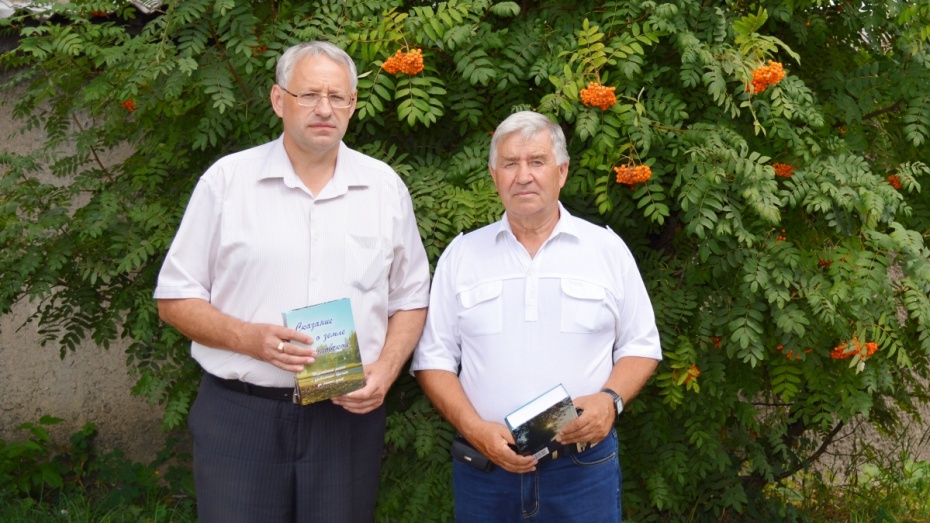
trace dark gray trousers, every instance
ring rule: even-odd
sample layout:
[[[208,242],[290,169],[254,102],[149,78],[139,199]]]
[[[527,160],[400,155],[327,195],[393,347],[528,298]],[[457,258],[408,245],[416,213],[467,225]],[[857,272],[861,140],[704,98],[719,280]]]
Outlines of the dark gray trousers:
[[[194,443],[194,469],[199,522],[204,523],[373,522],[379,477],[386,415],[384,406],[366,415],[352,414],[328,401],[302,406],[283,401],[252,396],[225,388],[206,374],[190,413],[189,424]]]

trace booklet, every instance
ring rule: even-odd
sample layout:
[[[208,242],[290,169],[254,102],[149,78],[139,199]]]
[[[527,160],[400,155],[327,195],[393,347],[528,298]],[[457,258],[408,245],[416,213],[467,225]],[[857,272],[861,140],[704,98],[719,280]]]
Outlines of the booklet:
[[[533,455],[537,460],[559,449],[561,445],[554,439],[563,427],[578,417],[577,413],[571,398],[563,385],[559,384],[541,395],[512,412],[505,417],[505,422],[514,437],[518,453],[526,455]]]
[[[315,340],[311,346],[318,352],[314,364],[305,365],[304,370],[295,375],[295,395],[294,402],[305,405],[325,400],[360,389],[366,384],[350,300],[344,298],[283,312],[285,326],[310,335]],[[294,344],[308,346],[302,343],[290,341]]]

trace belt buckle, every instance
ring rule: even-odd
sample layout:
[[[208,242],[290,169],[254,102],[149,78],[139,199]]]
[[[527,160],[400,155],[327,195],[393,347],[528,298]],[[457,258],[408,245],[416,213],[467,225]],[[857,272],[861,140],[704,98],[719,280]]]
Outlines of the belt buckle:
[[[583,452],[588,448],[588,442],[579,442],[577,443],[564,445],[555,450],[550,453],[550,458],[554,460],[558,459],[561,455],[575,454]]]

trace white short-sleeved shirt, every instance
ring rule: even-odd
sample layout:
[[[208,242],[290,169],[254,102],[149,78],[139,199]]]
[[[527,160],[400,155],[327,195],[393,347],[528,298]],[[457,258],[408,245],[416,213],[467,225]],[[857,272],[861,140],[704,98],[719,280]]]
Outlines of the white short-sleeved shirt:
[[[378,359],[384,344],[388,318],[397,311],[422,308],[428,305],[429,271],[427,258],[419,235],[408,190],[396,173],[386,164],[340,144],[334,176],[320,193],[314,197],[297,177],[280,139],[222,158],[207,170],[194,190],[179,229],[163,265],[154,294],[155,299],[201,298],[221,311],[240,320],[283,325],[282,311],[346,297],[351,299],[363,363],[370,363]],[[223,378],[239,379],[258,385],[284,387],[293,385],[294,374],[238,353],[212,348],[193,342],[192,355],[206,371]]]
[[[572,398],[595,393],[602,388],[618,359],[631,355],[661,360],[661,348],[652,305],[631,253],[616,233],[571,216],[560,204],[560,219],[552,233],[533,259],[514,236],[506,216],[500,221],[453,240],[441,257],[434,276],[426,327],[413,357],[411,371],[435,369],[458,373],[465,393],[483,420],[499,422],[513,410],[560,383],[565,386]]]

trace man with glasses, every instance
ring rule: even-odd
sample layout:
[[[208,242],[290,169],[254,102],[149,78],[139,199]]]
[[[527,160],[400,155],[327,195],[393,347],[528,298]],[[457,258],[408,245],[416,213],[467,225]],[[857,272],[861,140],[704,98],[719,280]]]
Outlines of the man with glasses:
[[[270,95],[272,106],[284,125],[280,139],[220,159],[199,179],[154,290],[162,318],[192,340],[192,355],[206,372],[188,418],[194,442],[194,466],[200,522],[373,521],[385,424],[384,397],[402,369],[422,331],[428,300],[429,271],[407,188],[388,165],[348,148],[342,141],[356,103],[357,72],[352,59],[339,48],[323,41],[294,45],[280,57]],[[294,376],[316,357],[310,336],[281,325],[283,311],[347,297],[351,302],[367,383],[361,390],[304,407],[293,402]],[[311,343],[309,348],[291,342]]]

